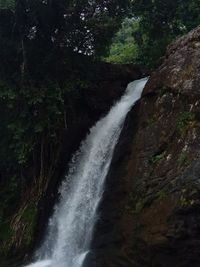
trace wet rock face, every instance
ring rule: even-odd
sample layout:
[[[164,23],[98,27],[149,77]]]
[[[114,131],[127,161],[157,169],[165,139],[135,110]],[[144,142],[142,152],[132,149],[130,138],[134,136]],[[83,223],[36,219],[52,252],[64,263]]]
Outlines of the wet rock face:
[[[197,28],[186,36],[178,40],[170,46],[163,64],[153,73],[145,89],[141,100],[128,115],[120,140],[116,148],[110,171],[107,178],[106,190],[99,211],[100,217],[95,232],[91,253],[86,260],[86,266],[99,267],[165,267],[174,266],[179,267],[200,266],[200,156],[200,78],[199,74],[200,60],[199,42],[200,38],[200,28]]]

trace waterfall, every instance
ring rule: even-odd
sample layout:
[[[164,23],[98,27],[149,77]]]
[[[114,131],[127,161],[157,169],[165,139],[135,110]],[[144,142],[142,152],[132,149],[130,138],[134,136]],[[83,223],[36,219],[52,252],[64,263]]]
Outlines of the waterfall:
[[[111,162],[114,149],[122,129],[124,121],[128,112],[135,103],[140,97],[148,78],[144,78],[133,82],[129,84],[123,97],[113,106],[108,114],[97,122],[95,126],[91,128],[88,135],[81,145],[79,150],[73,157],[70,165],[69,172],[60,188],[60,196],[59,203],[55,206],[52,218],[50,219],[45,239],[42,245],[35,254],[35,262],[26,267],[81,267],[86,256],[89,250],[91,240],[94,226],[97,219],[96,211],[102,196],[104,182]]]

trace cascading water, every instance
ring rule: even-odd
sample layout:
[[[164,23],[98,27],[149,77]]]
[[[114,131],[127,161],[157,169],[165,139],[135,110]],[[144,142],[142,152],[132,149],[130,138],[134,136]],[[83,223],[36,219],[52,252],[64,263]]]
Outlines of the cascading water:
[[[96,211],[103,192],[103,187],[104,181],[109,169],[114,149],[120,135],[126,115],[130,109],[140,97],[148,78],[146,78],[130,83],[124,95],[119,102],[117,102],[107,115],[98,122],[90,131],[85,141],[81,145],[80,149],[74,156],[72,160],[69,173],[60,188],[60,203],[56,205],[53,216],[50,220],[45,240],[40,249],[36,252],[35,259],[35,263],[29,265],[26,267],[81,267],[88,252],[93,231],[96,220]]]

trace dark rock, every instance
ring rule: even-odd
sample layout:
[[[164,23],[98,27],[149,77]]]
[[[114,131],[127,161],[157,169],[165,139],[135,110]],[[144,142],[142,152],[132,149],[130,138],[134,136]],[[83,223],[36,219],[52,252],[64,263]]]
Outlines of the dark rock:
[[[172,267],[200,267],[200,171],[200,103],[199,99],[200,91],[200,48],[200,26],[187,35],[179,39],[169,47],[163,63],[152,75],[144,91],[141,101],[132,109],[127,118],[118,144],[116,148],[109,173],[107,177],[106,187],[103,199],[99,208],[99,215],[100,219],[97,224],[91,247],[92,253],[86,260],[85,266],[112,267]]]
[[[174,93],[179,93],[182,95],[186,95],[195,97],[199,97],[200,93],[200,89],[199,85],[200,81],[200,55],[199,51],[200,47],[200,27],[197,27],[188,34],[179,39],[168,47],[167,53],[163,63],[152,75],[147,87],[146,87],[144,91],[144,95],[153,91],[161,87],[164,89],[168,88]]]

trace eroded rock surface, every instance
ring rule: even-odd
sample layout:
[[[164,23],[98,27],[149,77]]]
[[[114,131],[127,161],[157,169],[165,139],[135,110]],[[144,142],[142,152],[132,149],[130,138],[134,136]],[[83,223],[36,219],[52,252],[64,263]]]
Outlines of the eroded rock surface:
[[[128,115],[119,143],[116,148],[110,171],[108,175],[106,189],[102,203],[99,209],[100,217],[96,229],[92,246],[92,251],[86,261],[86,266],[99,267],[200,267],[199,253],[200,249],[200,68],[200,26],[187,35],[179,39],[169,47],[163,63],[152,75],[145,89],[141,100]]]

